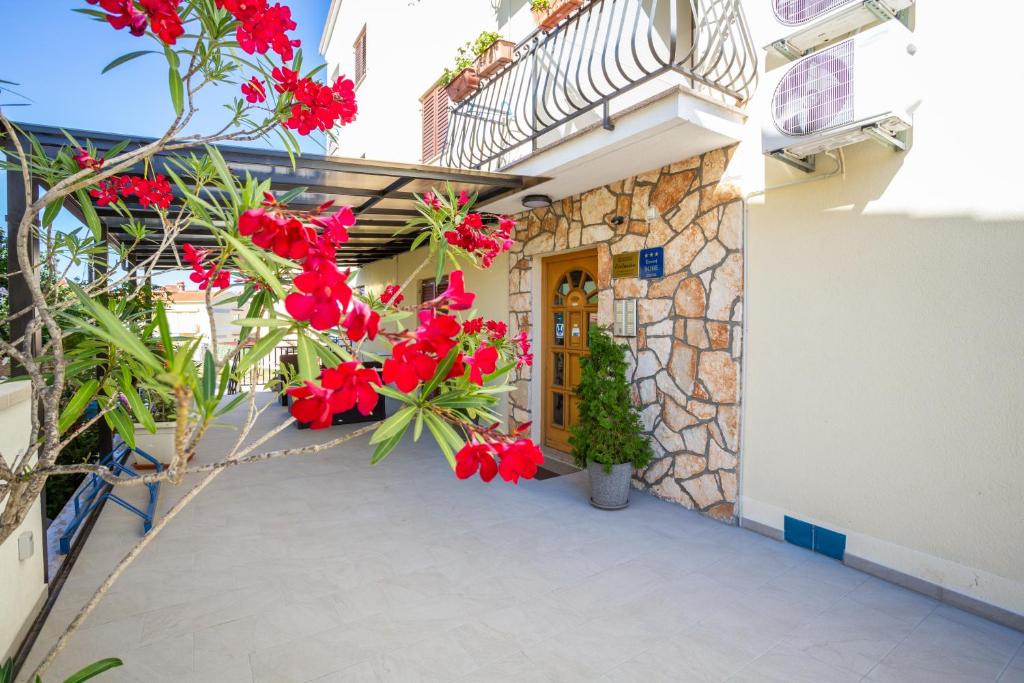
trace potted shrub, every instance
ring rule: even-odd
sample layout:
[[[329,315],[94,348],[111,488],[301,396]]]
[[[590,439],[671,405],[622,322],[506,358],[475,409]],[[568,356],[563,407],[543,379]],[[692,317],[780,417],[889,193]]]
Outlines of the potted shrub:
[[[502,39],[499,33],[486,31],[481,33],[473,45],[473,51],[477,56],[475,68],[480,78],[488,78],[512,61],[515,44],[511,41]]]
[[[575,9],[581,6],[583,0],[531,0],[530,4],[535,23],[545,32],[552,30],[570,13]]]
[[[595,327],[590,330],[590,355],[581,359],[581,379],[576,391],[579,401],[579,419],[571,429],[570,441],[576,466],[587,468],[590,477],[592,505],[602,509],[621,509],[628,505],[631,478],[634,468],[645,468],[651,457],[650,445],[642,433],[640,417],[632,403],[630,387],[626,379],[627,364],[623,347],[615,343],[606,330]]]
[[[480,83],[480,78],[477,72],[473,67],[473,59],[469,55],[467,47],[461,47],[455,61],[454,68],[444,70],[440,83],[445,86],[449,98],[454,102],[460,102],[476,91]]]

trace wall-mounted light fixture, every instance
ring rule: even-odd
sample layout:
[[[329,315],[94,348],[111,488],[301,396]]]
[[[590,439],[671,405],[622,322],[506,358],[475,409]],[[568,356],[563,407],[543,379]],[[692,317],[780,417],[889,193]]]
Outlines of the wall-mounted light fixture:
[[[611,220],[612,224],[617,226],[622,225],[625,221],[625,217],[621,215],[615,215]]]
[[[522,203],[525,207],[533,209],[534,208],[542,208],[551,206],[552,200],[548,195],[533,194],[531,195],[527,195],[522,199]]]

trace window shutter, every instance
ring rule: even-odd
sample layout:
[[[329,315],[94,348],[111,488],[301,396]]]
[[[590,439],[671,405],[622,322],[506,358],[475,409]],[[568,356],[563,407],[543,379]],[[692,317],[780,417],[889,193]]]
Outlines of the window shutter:
[[[422,161],[426,163],[435,160],[443,152],[448,130],[450,105],[446,90],[443,86],[438,86],[432,90],[421,99],[422,113]]]
[[[366,26],[364,26],[354,45],[355,81],[357,85],[365,75],[367,66]]]
[[[430,91],[421,101],[422,151],[422,155],[421,159],[425,163],[433,159],[435,155],[436,124],[437,120],[436,111],[436,100],[435,91]]]

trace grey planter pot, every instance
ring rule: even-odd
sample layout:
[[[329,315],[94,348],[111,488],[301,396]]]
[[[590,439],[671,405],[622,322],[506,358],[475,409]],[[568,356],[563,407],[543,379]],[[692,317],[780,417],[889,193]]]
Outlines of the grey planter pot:
[[[588,468],[591,487],[591,495],[590,502],[595,507],[606,510],[619,510],[628,506],[633,468],[630,463],[613,465],[610,473],[606,473],[602,464],[590,462]]]

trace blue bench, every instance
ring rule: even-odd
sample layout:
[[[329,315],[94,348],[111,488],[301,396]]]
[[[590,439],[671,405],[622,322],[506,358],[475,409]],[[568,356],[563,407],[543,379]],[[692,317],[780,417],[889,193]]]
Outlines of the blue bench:
[[[114,493],[115,488],[95,474],[90,474],[73,499],[74,516],[59,540],[59,550],[62,555],[69,553],[73,538],[81,525],[97,507],[105,501],[110,500],[143,519],[143,534],[147,533],[151,530],[161,482],[143,484],[148,489],[148,500],[145,512]],[[164,466],[152,456],[138,448],[132,449],[125,443],[121,443],[110,453],[102,458],[98,464],[105,466],[117,476],[134,477],[142,476],[127,462],[132,453],[153,464],[156,472],[161,472]]]

